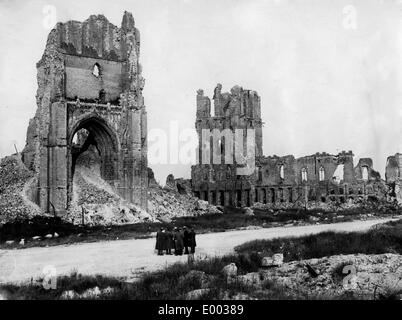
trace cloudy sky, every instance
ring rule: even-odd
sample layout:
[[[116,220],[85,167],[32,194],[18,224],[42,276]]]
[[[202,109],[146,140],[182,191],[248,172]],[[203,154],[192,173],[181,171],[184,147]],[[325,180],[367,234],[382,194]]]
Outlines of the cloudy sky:
[[[0,157],[14,152],[14,143],[20,151],[25,145],[26,126],[35,112],[36,76],[36,63],[41,57],[52,21],[85,20],[90,14],[104,14],[113,24],[120,25],[124,10],[132,12],[141,34],[141,61],[146,82],[144,93],[148,114],[148,129],[161,129],[169,133],[170,125],[178,124],[180,131],[194,127],[196,90],[201,88],[211,97],[216,83],[222,83],[224,92],[237,84],[247,89],[256,90],[261,97],[264,126],[264,154],[301,156],[323,151],[334,153],[343,150],[353,150],[356,157],[373,157],[374,167],[384,175],[386,157],[402,150],[401,132],[402,106],[402,1],[356,0],[165,0],[90,1],[0,1]],[[159,181],[164,182],[167,174],[171,172],[176,176],[190,177],[190,165],[176,164],[151,164]]]

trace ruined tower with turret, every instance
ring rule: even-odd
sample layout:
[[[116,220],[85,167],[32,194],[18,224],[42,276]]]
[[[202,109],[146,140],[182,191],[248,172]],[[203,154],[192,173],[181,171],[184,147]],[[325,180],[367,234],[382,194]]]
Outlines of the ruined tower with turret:
[[[62,216],[67,214],[73,191],[73,179],[75,162],[78,156],[86,150],[89,144],[94,145],[100,157],[100,174],[124,199],[145,209],[147,205],[147,117],[142,92],[144,84],[139,61],[140,47],[140,35],[131,13],[125,12],[120,27],[115,26],[102,15],[91,15],[85,22],[71,21],[57,24],[48,37],[46,47],[41,59],[37,64],[37,111],[28,128],[26,146],[22,154],[23,160],[27,167],[36,172],[36,183],[32,195],[34,201],[39,205],[43,212],[55,213]],[[86,134],[80,134],[78,138],[79,144],[73,141],[74,136],[84,130]]]
[[[197,105],[195,126],[198,134],[199,144],[197,155],[197,164],[192,167],[192,181],[195,194],[202,199],[215,204],[245,206],[249,205],[254,193],[254,182],[256,177],[254,172],[255,158],[262,156],[262,136],[261,101],[256,91],[246,90],[239,86],[234,86],[229,92],[221,93],[222,87],[219,83],[214,90],[213,99],[213,111],[212,111],[210,98],[204,95],[203,89],[197,92]],[[252,149],[251,156],[252,165],[247,175],[238,171],[245,165],[236,159],[236,145],[235,137],[237,129],[237,134],[243,135],[243,148],[240,149],[243,156],[247,157],[250,153],[247,149],[247,140]],[[213,136],[208,142],[202,141],[204,132],[211,132],[215,131],[222,134],[214,141]],[[225,158],[228,147],[231,149],[232,163]],[[216,163],[213,158],[218,151],[221,162]],[[252,139],[248,140],[250,134]]]

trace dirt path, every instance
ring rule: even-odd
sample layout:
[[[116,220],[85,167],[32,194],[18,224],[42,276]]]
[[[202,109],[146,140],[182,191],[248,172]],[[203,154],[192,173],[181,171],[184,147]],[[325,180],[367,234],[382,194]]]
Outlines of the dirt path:
[[[154,252],[155,239],[139,239],[135,240],[121,240],[58,246],[45,248],[32,248],[20,250],[0,250],[0,282],[18,282],[40,277],[44,275],[43,271],[45,267],[54,267],[58,274],[68,274],[74,270],[83,274],[101,274],[133,278],[144,271],[151,271],[179,261],[186,261],[187,256],[157,256]],[[221,255],[233,252],[234,247],[248,241],[259,239],[269,239],[279,237],[299,236],[327,231],[363,231],[376,224],[388,221],[393,219],[379,219],[375,220],[349,222],[334,224],[326,224],[306,226],[270,228],[252,230],[232,231],[197,235],[197,255]]]

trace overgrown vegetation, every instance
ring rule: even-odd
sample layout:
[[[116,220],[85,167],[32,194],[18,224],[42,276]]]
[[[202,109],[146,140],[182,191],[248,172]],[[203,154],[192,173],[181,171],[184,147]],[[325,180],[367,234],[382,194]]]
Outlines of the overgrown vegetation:
[[[376,215],[372,210],[352,209],[343,211],[341,219],[334,213],[323,213],[319,210],[304,210],[300,209],[272,210],[254,209],[254,216],[245,215],[242,208],[225,207],[223,214],[210,214],[193,217],[182,217],[174,219],[171,223],[162,222],[154,223],[147,222],[127,225],[95,226],[75,225],[64,221],[58,217],[35,216],[31,219],[16,220],[0,226],[0,248],[26,248],[36,246],[49,246],[82,242],[93,242],[103,240],[128,239],[150,237],[152,232],[156,232],[161,227],[169,228],[187,226],[195,227],[197,233],[216,232],[253,226],[271,227],[283,224],[303,222],[309,223],[313,216],[316,221],[327,223],[345,221],[350,221],[362,214]],[[43,239],[48,234],[54,235],[55,232],[60,236],[56,238]],[[31,240],[35,236],[39,236],[44,240],[38,241]],[[24,247],[17,244],[21,239],[25,239]],[[14,240],[14,244],[8,245],[4,242]],[[395,211],[389,211],[389,215],[394,215]]]
[[[327,232],[295,238],[280,238],[269,240],[258,240],[246,243],[235,248],[235,251],[239,253],[258,253],[262,255],[271,255],[275,253],[284,253],[284,261],[289,261],[316,258],[327,256],[342,254],[355,254],[359,253],[366,254],[371,254],[394,253],[402,254],[402,220],[396,220],[374,228],[366,232]]]
[[[187,292],[203,288],[203,281],[196,277],[188,278],[189,271],[200,271],[205,273],[209,290],[198,298],[203,299],[221,299],[225,297],[229,298],[238,294],[251,295],[256,298],[263,299],[306,299],[306,295],[298,296],[288,294],[283,287],[271,281],[265,282],[262,292],[255,292],[255,287],[237,281],[229,283],[221,271],[223,267],[233,262],[237,265],[239,274],[257,271],[259,267],[259,261],[255,255],[230,255],[228,256],[199,260],[192,264],[182,263],[176,263],[162,270],[145,274],[137,281],[132,283],[126,282],[122,279],[100,276],[84,276],[74,272],[68,276],[57,277],[57,288],[47,290],[43,288],[40,280],[33,284],[21,285],[8,284],[0,286],[0,292],[8,299],[31,299],[35,300],[52,299],[60,299],[64,291],[72,290],[81,295],[85,290],[97,287],[101,289],[112,288],[111,293],[100,295],[96,299],[137,299],[141,300],[158,299],[166,300],[183,299]]]

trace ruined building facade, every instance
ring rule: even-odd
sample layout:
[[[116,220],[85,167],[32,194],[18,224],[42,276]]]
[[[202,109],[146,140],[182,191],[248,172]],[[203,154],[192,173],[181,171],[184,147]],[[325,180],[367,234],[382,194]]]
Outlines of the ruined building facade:
[[[252,197],[251,193],[255,184],[255,174],[247,175],[237,175],[238,164],[236,159],[232,159],[233,164],[227,164],[224,159],[227,148],[231,148],[234,155],[234,143],[229,144],[228,137],[222,136],[215,146],[213,139],[210,140],[211,146],[209,147],[210,153],[202,144],[202,131],[205,130],[211,131],[218,130],[222,132],[229,129],[232,133],[236,129],[242,129],[244,146],[247,142],[247,129],[255,129],[254,153],[256,157],[262,156],[262,128],[260,98],[255,91],[245,90],[238,86],[233,87],[230,93],[221,93],[222,86],[219,83],[215,89],[213,98],[214,108],[214,114],[211,116],[211,102],[209,97],[205,96],[202,90],[198,90],[197,97],[196,128],[199,141],[199,146],[197,156],[198,160],[198,164],[192,167],[191,177],[193,190],[196,196],[213,204],[238,205],[242,203],[247,205]],[[221,164],[216,164],[213,160],[214,152],[218,147],[221,152]],[[204,152],[209,152],[209,164],[202,161],[205,156]]]
[[[391,197],[395,197],[399,204],[402,204],[402,154],[398,153],[388,157],[386,164],[386,170],[385,174],[386,182],[390,190]]]
[[[195,124],[199,139],[198,158],[198,163],[192,167],[191,181],[194,193],[200,198],[216,205],[250,206],[257,202],[272,205],[317,201],[322,202],[333,201],[344,203],[351,199],[375,197],[383,196],[386,192],[379,173],[373,169],[373,161],[369,158],[360,159],[355,167],[352,151],[343,151],[336,155],[322,153],[296,158],[291,155],[281,157],[277,156],[262,156],[262,135],[261,104],[260,98],[255,91],[245,90],[237,86],[231,89],[231,93],[221,93],[221,85],[217,84],[214,94],[214,114],[211,114],[211,101],[200,89],[197,94],[197,111]],[[215,143],[211,138],[209,149],[220,148],[222,164],[207,164],[202,161],[202,156],[206,149],[205,141],[202,141],[202,130],[227,129],[235,131],[235,129],[255,129],[255,139],[253,147],[255,152],[254,170],[248,175],[238,175],[236,161],[231,164],[225,164],[224,160],[225,142],[224,136]]]
[[[139,62],[140,46],[140,35],[131,14],[125,11],[120,28],[112,24],[102,15],[92,15],[84,22],[72,21],[57,24],[49,35],[44,53],[37,65],[38,88],[37,93],[37,111],[28,128],[26,146],[22,154],[23,160],[27,167],[35,171],[37,176],[33,199],[44,212],[55,212],[60,215],[66,214],[72,197],[74,168],[77,157],[92,145],[96,146],[101,159],[101,176],[125,199],[146,209],[147,205],[147,117],[142,92],[144,83]],[[72,140],[77,133],[78,140]]]

